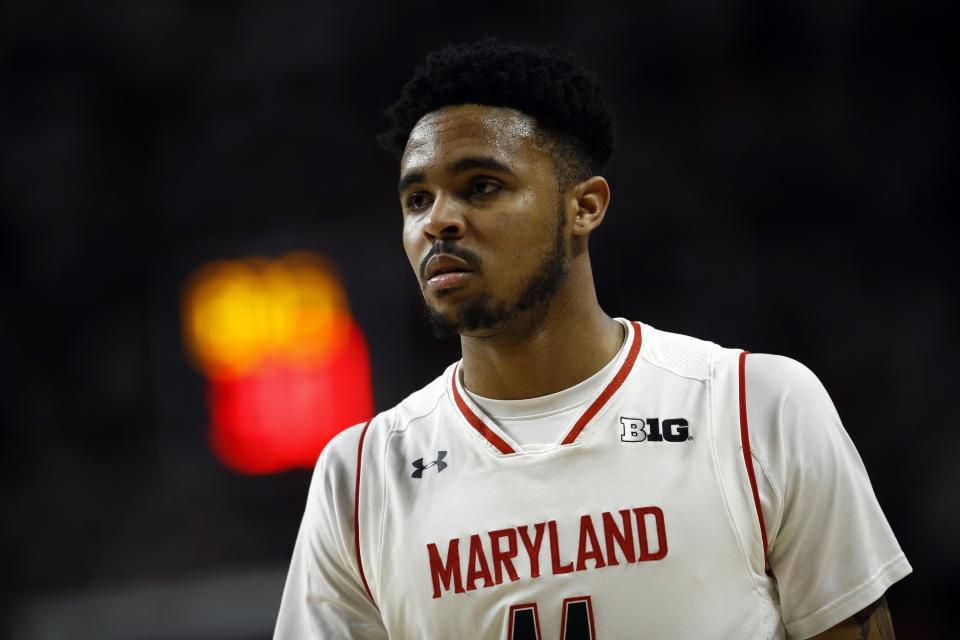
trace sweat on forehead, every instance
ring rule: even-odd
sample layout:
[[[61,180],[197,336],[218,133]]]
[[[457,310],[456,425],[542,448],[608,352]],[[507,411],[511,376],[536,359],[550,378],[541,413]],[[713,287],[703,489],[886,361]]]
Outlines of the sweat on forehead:
[[[537,126],[534,118],[514,109],[468,104],[445,107],[424,115],[412,129],[403,156],[403,164],[409,163],[415,156],[430,157],[444,147],[451,145],[483,145],[504,153],[516,152],[518,146],[528,144],[538,145]]]

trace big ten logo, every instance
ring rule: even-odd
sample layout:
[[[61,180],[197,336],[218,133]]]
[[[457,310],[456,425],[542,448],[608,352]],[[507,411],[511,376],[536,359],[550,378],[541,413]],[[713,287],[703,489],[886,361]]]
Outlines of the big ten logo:
[[[621,431],[621,442],[642,442],[646,441],[657,442],[682,442],[694,439],[689,433],[689,422],[683,418],[666,419],[662,421],[658,418],[640,418],[620,417]]]

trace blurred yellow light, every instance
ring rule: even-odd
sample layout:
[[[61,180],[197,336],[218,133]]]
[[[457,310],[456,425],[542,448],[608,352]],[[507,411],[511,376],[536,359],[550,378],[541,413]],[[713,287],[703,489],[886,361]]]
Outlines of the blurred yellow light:
[[[278,260],[252,259],[215,262],[200,268],[188,282],[183,300],[184,331],[190,352],[204,373],[217,377],[243,375],[266,360],[306,366],[321,364],[337,353],[347,339],[351,322],[345,292],[331,267],[319,256],[302,252],[288,255]]]

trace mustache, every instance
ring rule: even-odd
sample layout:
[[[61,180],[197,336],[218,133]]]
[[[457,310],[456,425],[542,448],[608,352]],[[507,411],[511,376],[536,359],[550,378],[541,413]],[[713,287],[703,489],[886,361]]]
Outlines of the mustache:
[[[438,240],[431,248],[421,261],[419,270],[421,279],[425,279],[427,262],[434,256],[438,254],[447,254],[461,259],[471,266],[472,268],[477,269],[481,266],[481,259],[479,255],[452,242],[442,240]]]

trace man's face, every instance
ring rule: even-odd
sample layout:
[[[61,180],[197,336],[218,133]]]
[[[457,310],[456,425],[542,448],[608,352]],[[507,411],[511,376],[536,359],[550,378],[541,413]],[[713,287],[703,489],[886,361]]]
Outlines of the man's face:
[[[418,280],[436,333],[487,336],[524,313],[538,313],[553,296],[566,274],[566,224],[554,159],[547,147],[537,141],[534,120],[520,111],[470,104],[441,108],[422,117],[411,131],[401,162],[400,196],[403,212],[403,244]]]

